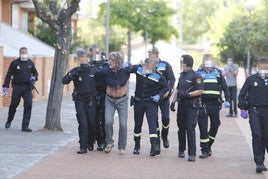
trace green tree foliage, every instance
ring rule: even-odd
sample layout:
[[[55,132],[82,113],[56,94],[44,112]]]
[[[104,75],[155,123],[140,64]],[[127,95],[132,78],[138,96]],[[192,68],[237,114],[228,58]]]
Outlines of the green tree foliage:
[[[47,23],[42,22],[40,23],[36,26],[36,30],[35,35],[38,39],[44,42],[49,45],[54,46],[55,44],[55,38],[53,34],[52,30]]]
[[[201,0],[203,1],[197,0],[183,0],[183,38],[184,44],[195,44],[201,42],[202,38],[202,35],[206,33],[210,28],[207,19],[208,18],[213,15],[216,9],[222,4],[222,0],[214,1],[216,0]]]
[[[218,45],[220,48],[220,55],[223,60],[230,56],[234,57],[236,63],[242,66],[246,67],[246,62],[247,52],[249,48],[251,52],[251,65],[255,65],[258,58],[262,56],[268,56],[268,35],[267,37],[268,31],[268,9],[267,2],[262,1],[256,8],[250,16],[245,12],[237,18],[232,21],[227,28],[223,36],[220,40]]]
[[[159,40],[169,40],[173,34],[177,36],[177,30],[169,24],[169,17],[176,13],[172,8],[167,7],[165,2],[160,1],[146,0],[148,1],[140,0],[131,0],[133,1],[125,0],[112,0],[110,3],[110,23],[113,25],[118,25],[125,28],[129,31],[138,32],[142,32],[144,37],[146,30],[149,35],[150,43],[155,44]],[[106,12],[106,3],[103,3],[100,10],[99,17],[105,16]]]

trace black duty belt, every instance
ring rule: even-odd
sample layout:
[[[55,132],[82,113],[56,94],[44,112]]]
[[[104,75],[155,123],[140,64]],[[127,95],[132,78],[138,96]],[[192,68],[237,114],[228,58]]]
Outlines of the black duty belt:
[[[109,98],[114,99],[119,99],[124,97],[128,94],[124,94],[123,96],[118,97],[114,97],[107,94],[106,94]]]

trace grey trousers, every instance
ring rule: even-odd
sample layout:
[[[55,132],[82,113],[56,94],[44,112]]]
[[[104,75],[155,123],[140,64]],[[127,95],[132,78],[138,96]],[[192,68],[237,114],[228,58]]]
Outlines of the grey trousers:
[[[105,102],[105,126],[106,138],[105,140],[107,144],[112,144],[114,143],[113,136],[113,128],[115,111],[117,111],[119,116],[119,124],[118,145],[118,149],[124,149],[126,148],[127,138],[127,128],[128,108],[128,96],[125,96],[121,98],[116,99],[110,98],[110,97],[106,95]]]

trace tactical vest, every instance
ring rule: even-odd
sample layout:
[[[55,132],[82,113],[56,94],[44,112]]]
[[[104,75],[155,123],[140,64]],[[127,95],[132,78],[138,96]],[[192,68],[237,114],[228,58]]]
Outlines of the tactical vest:
[[[205,70],[201,70],[197,72],[202,76],[204,85],[204,90],[202,95],[202,99],[209,100],[218,100],[220,97],[221,93],[221,89],[220,84],[218,79],[220,78],[220,73],[216,70],[211,70],[208,74]]]

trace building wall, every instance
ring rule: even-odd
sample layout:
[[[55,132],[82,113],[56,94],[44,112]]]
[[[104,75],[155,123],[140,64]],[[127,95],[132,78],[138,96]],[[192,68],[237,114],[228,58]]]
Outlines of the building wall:
[[[39,94],[34,90],[32,91],[33,95],[34,101],[47,100],[49,95],[50,84],[51,80],[54,61],[53,57],[42,57],[34,58],[28,57],[32,59],[34,63],[39,75],[38,80],[35,85],[38,90]],[[11,58],[3,57],[3,47],[0,46],[0,77],[1,87],[3,83],[8,69],[10,64],[14,59],[15,58]],[[4,97],[1,98],[0,103],[0,107],[5,106],[9,106],[11,100],[12,88],[10,83],[8,94]],[[70,96],[73,90],[73,84],[71,83],[67,85],[64,85],[64,89],[63,94],[65,96]],[[71,55],[68,61],[67,72],[77,65],[75,58]],[[0,89],[0,93],[2,93],[2,86]]]
[[[1,0],[2,2],[2,10],[1,8],[2,14],[2,21],[8,24],[11,24],[11,0]]]

